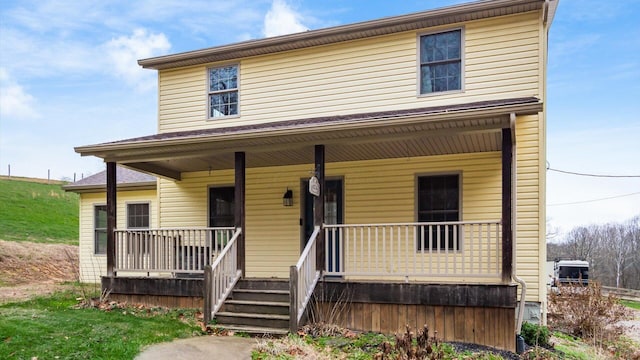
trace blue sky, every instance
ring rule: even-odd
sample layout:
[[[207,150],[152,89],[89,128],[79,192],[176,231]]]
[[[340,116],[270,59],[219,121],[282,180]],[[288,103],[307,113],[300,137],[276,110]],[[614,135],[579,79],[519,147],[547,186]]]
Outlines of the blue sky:
[[[100,159],[81,158],[72,147],[156,133],[157,111],[156,72],[139,68],[137,59],[191,50],[279,34],[320,28],[425,10],[465,2],[456,0],[407,1],[277,0],[113,1],[28,0],[0,2],[0,174],[6,175],[10,163],[12,176],[46,177],[48,168],[55,179],[92,174],[105,169]],[[551,168],[585,173],[629,175],[640,175],[640,21],[640,0],[607,2],[592,0],[561,0],[550,35],[548,74],[548,160]],[[547,216],[551,226],[566,230],[576,225],[624,220],[640,214],[640,178],[596,178],[562,174],[549,171],[547,186]],[[611,197],[615,199],[562,205]]]

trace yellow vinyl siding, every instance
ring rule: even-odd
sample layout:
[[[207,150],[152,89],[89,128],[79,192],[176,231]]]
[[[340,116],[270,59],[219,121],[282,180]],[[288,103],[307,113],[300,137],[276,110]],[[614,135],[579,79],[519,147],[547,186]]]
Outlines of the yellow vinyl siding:
[[[415,204],[415,184],[417,175],[437,173],[460,173],[462,177],[462,220],[499,220],[501,215],[500,152],[440,156],[333,163],[327,164],[327,177],[341,177],[344,182],[344,207],[345,223],[380,223],[416,221]],[[246,256],[247,276],[268,277],[288,277],[289,266],[296,263],[300,252],[300,180],[307,178],[313,164],[304,165],[246,169]],[[187,173],[180,182],[160,180],[161,212],[160,222],[162,227],[185,226],[207,226],[207,187],[233,184],[233,170],[220,171]],[[282,206],[282,197],[287,188],[294,190],[294,207]]]
[[[541,194],[543,190],[540,185],[541,180],[539,170],[542,155],[539,140],[538,129],[541,117],[537,115],[518,117],[516,123],[516,164],[517,178],[516,182],[517,202],[516,244],[514,248],[516,252],[516,269],[518,274],[527,284],[527,301],[543,302],[546,294],[546,288],[543,288],[545,272],[540,269],[540,263],[546,259],[539,259],[543,254],[540,248],[544,243],[544,224],[540,223],[539,210],[544,207]]]
[[[159,132],[194,130],[214,127],[264,123],[302,118],[445,105],[517,97],[540,96],[540,20],[537,12],[476,21],[444,27],[426,29],[262,56],[240,59],[240,116],[223,119],[207,120],[207,65],[159,71]],[[464,28],[464,91],[426,96],[418,96],[417,37],[421,33],[460,27]]]
[[[80,270],[80,280],[83,282],[100,282],[100,277],[106,275],[106,254],[98,255],[94,254],[94,207],[97,205],[106,205],[106,196],[104,192],[98,193],[81,193],[80,207],[79,242]],[[136,191],[119,191],[117,194],[117,208],[116,212],[117,220],[117,228],[122,229],[126,228],[126,203],[139,203],[148,202],[150,211],[150,227],[157,227],[158,222],[157,199],[155,190],[138,190]]]
[[[260,168],[246,169],[246,227],[245,231],[246,245],[246,263],[248,276],[272,277],[288,277],[289,266],[296,263],[300,253],[299,200],[300,179],[310,167],[308,166],[290,167]],[[208,188],[219,186],[234,186],[233,170],[220,171],[188,173],[183,174],[183,180],[179,182],[160,180],[160,194],[162,198],[160,209],[162,227],[171,227],[208,226]],[[295,193],[294,207],[283,207],[282,197],[288,186]]]
[[[538,164],[539,204],[538,218],[540,231],[538,248],[539,262],[538,268],[539,272],[538,281],[538,300],[542,305],[542,323],[546,325],[547,319],[547,287],[548,279],[546,273],[547,250],[546,245],[546,171],[546,112],[541,112],[537,122],[537,129],[533,130],[538,136],[538,153],[540,157]],[[539,63],[540,80],[538,84],[541,93],[540,98],[545,105],[547,102],[547,95],[546,91],[547,79],[546,65],[548,61],[548,33],[549,29],[547,25],[542,22],[542,13],[539,28],[539,38],[540,46],[538,59]]]
[[[219,63],[159,71],[159,133],[241,125],[256,124],[304,118],[444,105],[509,98],[535,96],[544,100],[544,69],[546,50],[546,32],[538,11],[339,43],[262,56],[239,59],[240,116],[207,121],[207,68]],[[500,152],[327,164],[327,176],[343,176],[345,189],[345,223],[401,222],[415,221],[415,174],[460,172],[462,176],[462,220],[492,220],[501,218]],[[308,178],[310,165],[247,169],[247,261],[247,276],[288,277],[288,266],[294,264],[300,251],[300,179]],[[544,149],[544,114],[517,118],[517,174],[516,271],[528,284],[527,301],[544,302],[544,279],[537,273],[544,262]],[[417,39],[421,33],[462,28],[464,35],[464,78],[462,91],[422,96],[418,94]],[[160,180],[160,226],[207,226],[208,186],[229,186],[234,184],[233,170],[183,174],[181,182]],[[288,187],[294,191],[294,207],[282,207],[282,196]]]

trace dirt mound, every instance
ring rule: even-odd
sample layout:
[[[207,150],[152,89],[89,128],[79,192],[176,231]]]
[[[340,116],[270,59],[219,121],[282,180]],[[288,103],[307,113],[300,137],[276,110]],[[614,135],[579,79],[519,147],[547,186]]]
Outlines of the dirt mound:
[[[25,299],[32,295],[46,294],[59,289],[59,284],[68,281],[76,281],[78,277],[78,246],[59,244],[46,244],[26,242],[13,242],[0,240],[0,302]]]

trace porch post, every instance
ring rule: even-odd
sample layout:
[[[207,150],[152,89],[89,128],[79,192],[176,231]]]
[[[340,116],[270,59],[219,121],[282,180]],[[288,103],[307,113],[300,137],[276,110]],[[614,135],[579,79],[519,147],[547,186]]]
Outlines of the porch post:
[[[324,206],[325,188],[326,190],[325,181],[325,145],[315,145],[315,168],[316,176],[320,185],[320,196],[314,198],[314,226],[322,226],[324,222]],[[324,270],[325,260],[325,242],[324,231],[321,227],[321,229],[316,240],[316,270],[321,272]]]
[[[512,183],[513,161],[513,142],[511,128],[503,128],[502,131],[502,280],[505,284],[511,281],[511,277],[513,265],[513,244],[512,221],[512,212],[513,190]]]
[[[237,240],[237,266],[242,272],[242,277],[245,277],[245,236],[246,232],[245,223],[245,173],[246,175],[245,166],[245,152],[235,152],[235,176],[234,199],[235,207],[234,211],[235,227],[243,229]]]
[[[107,262],[107,276],[112,277],[116,274],[114,272],[115,262],[115,235],[114,231],[116,228],[116,217],[117,201],[116,197],[117,189],[116,166],[116,162],[107,162],[106,166],[107,176],[106,183],[107,217],[107,244],[106,248]]]

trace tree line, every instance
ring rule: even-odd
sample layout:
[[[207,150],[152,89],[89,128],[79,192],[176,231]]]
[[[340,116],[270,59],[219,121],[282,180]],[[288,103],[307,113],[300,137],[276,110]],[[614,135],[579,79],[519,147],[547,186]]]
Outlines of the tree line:
[[[640,289],[640,215],[620,223],[610,223],[599,225],[592,225],[575,227],[559,242],[549,242],[555,234],[547,234],[547,260],[564,259],[586,260],[590,263],[589,275],[590,279],[597,281],[602,285],[634,289]]]

